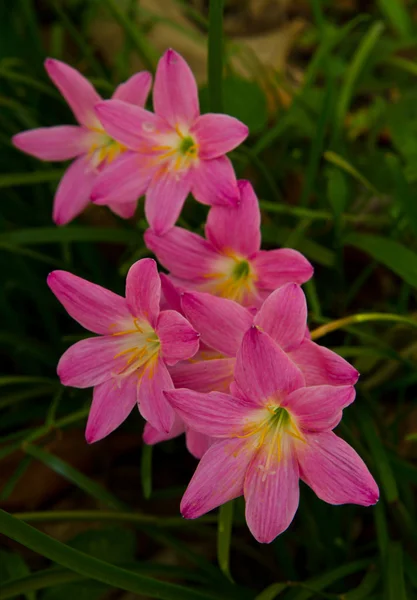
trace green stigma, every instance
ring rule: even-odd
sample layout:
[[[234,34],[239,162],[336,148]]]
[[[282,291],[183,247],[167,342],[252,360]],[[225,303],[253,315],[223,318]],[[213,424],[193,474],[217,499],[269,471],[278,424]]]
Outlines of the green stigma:
[[[278,407],[273,410],[273,414],[271,418],[271,425],[275,425],[276,427],[285,428],[290,424],[291,419],[289,414],[286,408]]]
[[[179,148],[180,153],[184,155],[194,153],[196,152],[195,143],[193,139],[189,136],[182,138]]]
[[[249,261],[244,260],[237,263],[233,270],[233,278],[237,280],[244,279],[245,279],[249,276],[250,272],[250,266],[248,262]]]

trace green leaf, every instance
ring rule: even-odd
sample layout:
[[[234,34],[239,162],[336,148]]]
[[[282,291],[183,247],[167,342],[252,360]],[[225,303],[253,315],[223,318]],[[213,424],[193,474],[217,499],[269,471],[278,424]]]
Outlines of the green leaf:
[[[99,484],[88,477],[61,459],[36,446],[28,444],[24,446],[26,453],[35,458],[93,497],[110,507],[122,510],[126,508],[125,505]]]
[[[333,167],[329,167],[326,172],[327,180],[327,198],[335,216],[340,219],[347,206],[348,192],[345,174],[340,170]]]
[[[56,540],[13,517],[4,511],[0,509],[0,532],[25,546],[35,552],[51,560],[88,578],[96,579],[115,588],[146,596],[163,600],[212,600],[228,598],[228,594],[210,593],[156,580],[113,565],[104,561],[91,557]],[[5,600],[10,597],[4,590],[0,590],[0,600]]]
[[[324,154],[324,158],[331,163],[337,166],[347,173],[349,174],[363,185],[371,192],[376,195],[380,195],[378,191],[373,184],[366,179],[355,167],[344,158],[332,151],[326,151]]]
[[[18,579],[31,573],[23,558],[19,554],[13,553],[0,549],[0,581],[2,586],[13,580]],[[35,597],[33,593],[26,593],[25,596],[28,600],[34,600]]]
[[[344,240],[345,245],[351,245],[367,253],[376,260],[390,269],[405,281],[414,287],[417,287],[417,254],[396,241],[391,240],[381,236],[362,234],[349,234]]]
[[[34,244],[63,243],[61,242],[102,242],[131,245],[139,243],[140,239],[140,235],[138,231],[127,229],[115,229],[69,226],[57,228],[55,227],[50,227],[23,229],[16,230],[0,234],[0,243],[6,243],[19,245]]]
[[[371,592],[373,592],[378,583],[380,579],[380,575],[378,571],[373,569],[366,574],[359,585],[355,588],[343,595],[343,600],[367,600]]]
[[[233,522],[234,504],[232,500],[222,505],[219,510],[217,542],[217,552],[218,562],[221,570],[231,581],[232,579],[230,572],[230,550]]]
[[[207,66],[208,78],[209,100],[209,106],[210,112],[219,113],[223,113],[223,92],[222,88],[223,68],[223,18],[224,0],[211,0],[209,6],[209,20],[208,43],[208,62]]]
[[[256,83],[234,76],[223,79],[223,98],[224,112],[238,119],[247,125],[251,134],[260,132],[264,130],[268,119],[266,98],[264,93]],[[205,87],[200,90],[200,99],[202,112],[209,112],[209,89]],[[253,157],[248,155],[249,160]]]
[[[398,204],[408,219],[411,228],[415,236],[417,236],[417,204],[415,194],[406,180],[403,173],[403,169],[397,156],[388,153],[386,160],[393,177],[395,185],[395,198]]]
[[[40,383],[41,384],[45,384],[45,383],[53,385],[58,385],[57,381],[49,378],[44,377],[22,376],[0,376],[0,387],[12,385],[23,385],[27,384],[31,385]]]
[[[406,7],[404,0],[378,0],[378,4],[381,11],[385,16],[385,17],[390,23],[393,28],[401,38],[408,38],[412,36],[414,28],[412,19],[411,18],[411,14]]]
[[[386,562],[386,569],[385,573],[386,577],[386,600],[407,600],[408,598],[405,586],[403,559],[403,550],[401,544],[397,542],[393,542],[389,545]]]
[[[4,485],[1,491],[0,496],[0,501],[7,500],[13,491],[15,487],[19,480],[24,474],[32,461],[31,457],[25,457],[20,460],[15,470],[11,476]]]
[[[153,446],[144,443],[142,447],[141,460],[141,481],[143,494],[145,499],[150,499],[152,492],[152,462]]]
[[[284,591],[288,588],[288,583],[274,583],[266,588],[259,594],[256,596],[255,600],[273,600]]]
[[[31,185],[39,183],[56,182],[62,177],[64,170],[62,169],[53,169],[49,170],[43,170],[27,173],[14,173],[0,174],[0,188],[22,186],[27,185]]]

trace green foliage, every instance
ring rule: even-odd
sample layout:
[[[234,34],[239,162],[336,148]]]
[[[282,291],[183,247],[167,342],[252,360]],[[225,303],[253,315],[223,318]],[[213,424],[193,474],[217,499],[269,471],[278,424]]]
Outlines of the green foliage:
[[[111,590],[127,590],[144,597],[280,600],[327,598],[334,600],[404,600],[416,594],[416,510],[413,491],[417,483],[415,456],[417,277],[417,31],[411,2],[383,0],[367,4],[367,15],[339,9],[338,2],[311,1],[311,20],[295,41],[283,73],[263,64],[239,38],[222,34],[222,1],[211,2],[207,14],[195,7],[206,4],[174,0],[184,18],[180,23],[134,2],[18,0],[0,5],[0,266],[3,281],[0,292],[0,354],[3,371],[0,377],[0,458],[3,476],[0,500],[13,509],[14,496],[36,467],[44,469],[60,483],[43,502],[14,517],[1,512],[0,531],[38,554],[35,559],[19,546],[0,551],[1,598],[97,600]],[[51,222],[52,199],[64,166],[39,162],[15,150],[9,139],[22,129],[73,122],[71,113],[47,77],[41,64],[48,55],[68,62],[86,74],[106,98],[117,83],[131,75],[131,57],[144,67],[154,70],[160,51],[154,42],[158,26],[209,49],[208,83],[199,86],[202,111],[221,109],[248,124],[250,138],[231,157],[239,176],[253,181],[261,203],[263,248],[283,246],[299,249],[315,264],[315,279],[304,286],[309,303],[311,328],[325,327],[327,337],[318,341],[335,349],[361,371],[356,403],[347,409],[339,432],[363,457],[380,485],[382,501],[374,508],[326,506],[302,485],[300,508],[290,529],[268,547],[261,547],[248,535],[240,500],[196,522],[179,517],[179,501],[196,463],[186,454],[182,438],[151,448],[130,447],[131,434],[139,440],[142,425],[133,413],[116,442],[116,435],[95,449],[85,449],[77,430],[85,426],[92,391],[63,389],[56,378],[56,362],[69,343],[84,333],[55,300],[44,282],[50,269],[62,268],[121,293],[124,275],[133,261],[150,254],[143,243],[144,219],[141,201],[135,219],[122,221],[103,208],[91,208],[71,225],[57,228]],[[93,40],[90,25],[104,17],[118,26],[122,39],[111,64]],[[181,225],[200,234],[207,209],[189,201],[181,217]],[[60,438],[74,439],[70,454],[60,454]],[[226,18],[233,14],[235,3],[226,2]],[[41,532],[24,523],[35,522]],[[85,456],[75,456],[82,445]]]

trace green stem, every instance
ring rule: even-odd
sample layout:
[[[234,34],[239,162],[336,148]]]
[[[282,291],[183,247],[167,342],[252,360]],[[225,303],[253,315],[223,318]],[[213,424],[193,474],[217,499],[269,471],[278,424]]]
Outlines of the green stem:
[[[347,327],[350,325],[360,323],[372,321],[387,321],[400,323],[412,326],[417,328],[417,321],[410,318],[404,317],[399,315],[382,313],[366,313],[364,314],[358,314],[333,321],[315,329],[311,333],[311,339],[315,340],[336,330]]]
[[[158,581],[149,577],[142,576],[93,557],[67,546],[17,519],[4,511],[0,509],[0,532],[35,552],[81,575],[108,584],[114,588],[129,591],[133,593],[163,600],[211,600],[217,596],[194,589],[190,589],[174,584]],[[0,600],[2,596],[0,591]]]
[[[145,524],[153,524],[168,527],[172,527],[181,526],[188,523],[193,524],[193,522],[185,520],[181,517],[161,517],[136,513],[112,511],[85,510],[81,511],[75,510],[58,511],[55,510],[51,511],[42,511],[15,513],[13,516],[23,521],[34,522],[76,521],[100,521],[127,522]],[[199,523],[208,524],[217,523],[217,516],[209,516],[200,517]]]
[[[223,61],[223,16],[224,0],[210,0],[209,15],[208,55],[208,77],[209,99],[210,112],[223,112],[222,85]]]
[[[217,548],[218,562],[221,570],[231,581],[232,579],[230,572],[230,549],[233,521],[234,505],[233,500],[221,506],[219,510],[218,527]]]

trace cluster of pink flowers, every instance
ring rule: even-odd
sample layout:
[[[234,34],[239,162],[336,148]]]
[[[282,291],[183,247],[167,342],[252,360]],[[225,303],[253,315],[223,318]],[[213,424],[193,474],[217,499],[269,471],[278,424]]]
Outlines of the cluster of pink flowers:
[[[142,71],[117,88],[112,100],[102,101],[88,81],[72,68],[51,58],[46,64],[48,73],[68,102],[80,125],[39,129],[18,134],[13,141],[20,149],[48,161],[75,158],[58,187],[54,208],[54,221],[60,225],[72,219],[91,201],[104,204],[123,217],[132,216],[139,196],[146,194],[145,211],[150,227],[145,234],[145,243],[170,274],[158,274],[156,262],[148,257],[133,264],[127,276],[125,298],[69,273],[55,270],[47,277],[50,288],[74,320],[97,335],[72,345],[60,359],[57,372],[63,384],[80,388],[94,387],[93,398],[85,437],[90,444],[113,432],[137,405],[146,423],[143,436],[146,444],[154,444],[185,433],[188,450],[200,461],[180,505],[185,518],[195,518],[234,498],[245,495],[247,524],[258,542],[270,542],[290,525],[298,506],[300,478],[323,500],[332,504],[352,503],[367,506],[378,501],[378,487],[362,460],[350,446],[332,432],[341,420],[343,409],[353,402],[358,372],[340,356],[311,340],[307,324],[307,304],[301,285],[312,277],[313,268],[304,256],[292,249],[261,250],[259,203],[249,181],[237,181],[227,153],[244,140],[248,133],[246,126],[228,115],[207,114],[200,117],[196,81],[183,58],[170,50],[160,59],[154,83],[154,114],[143,108],[151,86],[151,75]],[[174,225],[190,191],[197,200],[210,206],[203,237]]]

